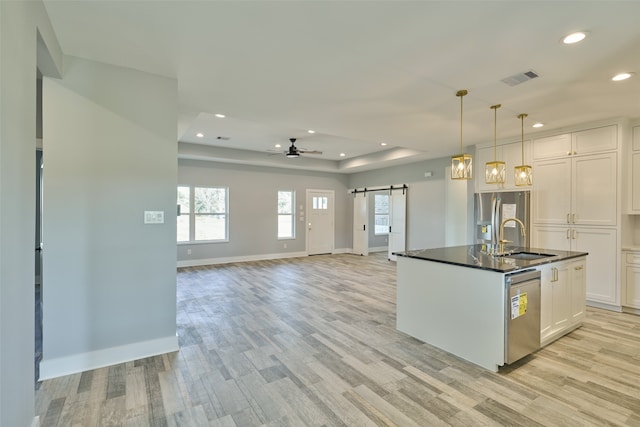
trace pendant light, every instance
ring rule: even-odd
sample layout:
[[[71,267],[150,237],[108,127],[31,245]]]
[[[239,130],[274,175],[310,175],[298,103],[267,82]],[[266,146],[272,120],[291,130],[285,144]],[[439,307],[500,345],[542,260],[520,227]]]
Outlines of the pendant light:
[[[521,150],[522,156],[522,164],[519,166],[515,166],[514,171],[514,181],[516,186],[528,186],[532,185],[532,166],[524,164],[524,120],[528,115],[524,113],[516,116],[521,119],[521,140],[522,146]]]
[[[452,156],[451,165],[451,180],[468,180],[472,179],[472,156],[469,154],[464,154],[462,138],[463,134],[462,132],[463,118],[463,97],[468,94],[468,90],[459,90],[455,95],[460,98],[460,154]]]
[[[497,159],[497,147],[496,143],[497,127],[497,109],[501,107],[501,104],[497,104],[489,107],[494,110],[494,162],[486,162],[485,173],[485,182],[488,184],[504,184],[506,176],[506,166],[505,162],[499,161]]]

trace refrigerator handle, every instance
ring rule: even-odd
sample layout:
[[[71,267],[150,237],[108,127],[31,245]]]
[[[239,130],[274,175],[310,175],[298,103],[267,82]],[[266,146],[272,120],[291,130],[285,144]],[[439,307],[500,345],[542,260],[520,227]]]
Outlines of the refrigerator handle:
[[[500,207],[500,200],[495,196],[492,201],[492,244],[499,244],[499,230],[498,232],[500,217],[499,219]]]

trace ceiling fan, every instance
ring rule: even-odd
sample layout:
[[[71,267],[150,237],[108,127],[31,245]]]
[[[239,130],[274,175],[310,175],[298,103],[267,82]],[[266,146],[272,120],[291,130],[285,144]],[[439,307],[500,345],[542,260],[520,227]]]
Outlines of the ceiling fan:
[[[300,157],[301,154],[322,154],[322,151],[301,149],[295,146],[296,138],[290,138],[291,145],[284,153],[286,157],[293,158]]]

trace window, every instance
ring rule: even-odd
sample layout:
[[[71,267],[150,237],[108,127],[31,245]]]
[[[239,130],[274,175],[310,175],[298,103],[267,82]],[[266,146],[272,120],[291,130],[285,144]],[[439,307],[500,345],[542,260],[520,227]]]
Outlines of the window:
[[[375,224],[374,233],[376,235],[383,235],[388,234],[389,228],[389,195],[376,194],[374,197],[374,220]]]
[[[312,205],[314,210],[327,210],[328,208],[328,198],[325,196],[314,196],[312,199]]]
[[[295,238],[295,192],[291,191],[278,191],[278,239]]]
[[[178,198],[179,214],[177,218],[177,242],[200,241],[226,241],[228,237],[228,193],[227,188],[215,187],[198,187],[178,186]]]

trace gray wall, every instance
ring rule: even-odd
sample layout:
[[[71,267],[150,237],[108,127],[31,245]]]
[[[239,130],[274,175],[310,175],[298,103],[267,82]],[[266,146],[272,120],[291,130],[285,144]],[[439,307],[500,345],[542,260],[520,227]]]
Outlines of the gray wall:
[[[45,164],[43,227],[44,257],[43,296],[44,334],[41,373],[46,377],[45,369],[52,361],[77,360],[85,353],[163,338],[176,339],[176,280],[175,263],[177,152],[177,84],[175,80],[132,70],[66,56],[64,80],[45,78],[43,85],[43,141]],[[143,224],[144,210],[164,211],[165,224]]]
[[[197,160],[186,160],[180,159],[178,163],[178,185],[209,186],[229,187],[229,242],[201,244],[178,244],[178,262],[195,263],[199,260],[304,252],[306,244],[304,222],[300,221],[300,205],[306,206],[306,189],[334,190],[335,196],[335,250],[351,249],[352,235],[352,200],[347,188],[347,176],[339,174],[221,163]],[[277,240],[277,190],[294,190],[296,194],[296,238],[292,240]]]
[[[0,4],[0,137],[0,383],[0,426],[30,426],[34,419],[34,299],[35,181],[34,167],[36,131],[36,66],[45,68],[45,73],[61,70],[62,56],[44,8],[41,2],[2,2]],[[39,31],[46,46],[36,55]],[[41,55],[50,55],[45,66]]]
[[[445,246],[445,179],[450,178],[445,175],[445,169],[450,163],[450,157],[379,169],[349,175],[349,188],[379,187],[405,184],[409,187],[407,195],[407,249],[415,249]],[[431,177],[424,177],[427,172],[432,173]]]

